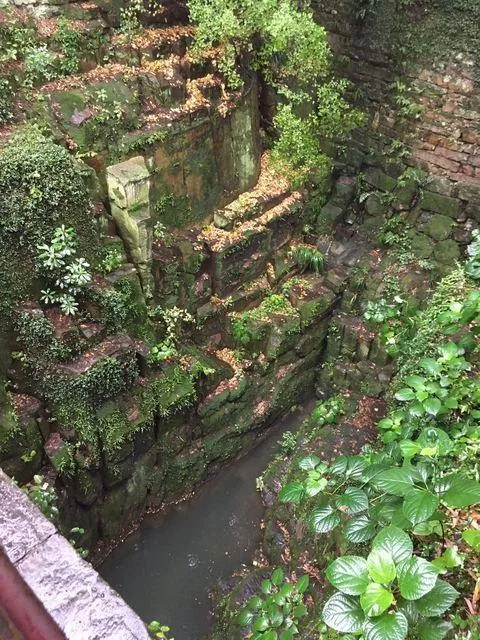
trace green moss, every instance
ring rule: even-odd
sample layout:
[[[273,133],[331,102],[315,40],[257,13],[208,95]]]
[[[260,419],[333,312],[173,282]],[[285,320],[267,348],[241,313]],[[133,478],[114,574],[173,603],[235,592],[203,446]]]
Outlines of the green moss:
[[[460,250],[458,245],[455,241],[450,239],[451,240],[444,240],[437,243],[435,247],[433,252],[433,256],[436,261],[443,265],[449,267],[454,268],[456,262],[460,257]]]
[[[424,191],[420,205],[422,209],[435,212],[455,219],[458,215],[460,207],[460,202],[458,199],[427,191]]]
[[[421,230],[433,239],[433,240],[438,241],[446,240],[450,236],[454,223],[450,217],[439,214],[432,214],[426,222],[421,225]]]
[[[298,315],[296,310],[284,295],[276,294],[271,294],[263,300],[257,308],[235,315],[232,320],[232,333],[235,340],[242,345],[247,346],[253,343],[257,344],[266,337],[270,329],[271,315],[276,314],[280,315],[286,318],[293,318]],[[291,323],[291,327],[296,326]]]
[[[0,202],[0,315],[8,315],[20,299],[35,292],[35,264],[36,246],[49,240],[55,228],[63,224],[76,228],[79,254],[91,260],[98,247],[89,197],[82,170],[65,149],[57,145],[34,130],[30,130],[16,137],[14,142],[0,152],[0,191],[2,195]]]
[[[163,418],[179,412],[191,406],[196,397],[196,391],[192,375],[178,364],[172,364],[165,368],[164,372],[149,381],[149,385],[143,392],[142,411],[146,414],[153,414],[156,410]]]

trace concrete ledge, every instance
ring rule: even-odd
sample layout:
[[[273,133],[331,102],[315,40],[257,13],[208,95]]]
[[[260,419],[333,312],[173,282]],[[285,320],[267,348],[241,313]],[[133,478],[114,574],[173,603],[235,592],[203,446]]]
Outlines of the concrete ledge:
[[[69,640],[148,640],[148,633],[142,621],[121,598],[97,573],[92,566],[81,558],[69,543],[30,501],[26,495],[0,469],[0,543],[22,577],[66,635]]]

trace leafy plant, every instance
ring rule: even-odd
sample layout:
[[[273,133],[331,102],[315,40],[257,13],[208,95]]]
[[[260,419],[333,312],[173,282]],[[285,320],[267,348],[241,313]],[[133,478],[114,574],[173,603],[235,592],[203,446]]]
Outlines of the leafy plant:
[[[37,261],[40,271],[49,281],[50,287],[42,290],[41,300],[47,304],[59,304],[61,311],[67,315],[74,315],[78,310],[78,303],[77,298],[79,294],[91,280],[91,276],[88,270],[90,265],[83,257],[76,257],[76,231],[72,228],[67,228],[63,225],[55,229],[51,244],[42,244],[37,246]]]
[[[167,626],[163,625],[159,622],[155,620],[148,624],[147,628],[149,632],[151,637],[162,640],[174,640],[173,637],[168,638],[168,634],[171,629]]]
[[[297,440],[295,435],[290,431],[286,431],[278,442],[281,451],[283,455],[287,455],[294,451],[297,444]]]
[[[480,279],[480,231],[476,229],[472,231],[473,241],[467,246],[467,252],[470,257],[465,266],[465,271],[468,275],[476,280]]]
[[[10,315],[18,300],[32,294],[34,287],[34,261],[38,245],[50,243],[56,228],[63,224],[68,228],[73,227],[77,233],[77,251],[91,261],[98,246],[98,236],[94,228],[90,200],[82,169],[65,149],[44,137],[35,129],[29,128],[13,138],[12,142],[0,151],[0,190],[3,194],[0,205],[0,311]]]
[[[275,569],[271,575],[270,579],[263,580],[261,584],[261,593],[250,598],[244,607],[237,615],[237,624],[242,627],[249,627],[252,633],[251,640],[292,640],[299,632],[299,622],[307,613],[307,609],[304,603],[304,596],[309,584],[308,575],[303,575],[294,583],[286,581],[283,569]]]
[[[440,618],[454,603],[459,594],[449,583],[439,579],[437,567],[423,558],[413,555],[413,545],[409,536],[397,527],[389,526],[384,529],[374,538],[369,555],[365,558],[358,556],[342,556],[333,561],[326,570],[326,575],[331,584],[339,590],[325,603],[322,616],[327,625],[341,633],[360,635],[367,640],[403,640],[409,633],[421,638],[443,638],[452,626]]]
[[[323,426],[326,424],[336,424],[345,411],[345,399],[340,395],[333,396],[324,401],[318,401],[315,406],[310,417],[316,426]]]
[[[120,267],[124,263],[123,257],[120,251],[116,248],[110,248],[106,250],[102,260],[100,264],[100,271],[104,274],[108,274],[114,271]]]
[[[27,494],[30,499],[51,522],[56,523],[58,518],[59,513],[57,504],[58,498],[53,486],[44,481],[44,477],[40,475],[35,475],[32,482],[27,484],[22,487],[23,491]]]
[[[299,268],[300,272],[311,271],[319,275],[325,268],[325,258],[323,253],[313,247],[306,245],[296,245],[291,250],[291,256]]]
[[[274,122],[278,135],[271,158],[296,182],[303,183],[314,175],[324,177],[330,170],[331,164],[324,152],[320,141],[322,137],[330,139],[341,137],[360,123],[361,115],[350,108],[344,97],[346,82],[329,79],[331,57],[324,29],[313,18],[308,3],[299,4],[291,0],[188,0],[190,18],[196,25],[194,52],[199,56],[205,51],[217,46],[220,56],[218,65],[231,89],[238,89],[242,83],[242,66],[246,63],[260,71],[265,79],[283,96],[285,103],[279,106]],[[309,105],[308,115],[298,115],[294,107],[300,104]]]
[[[165,334],[163,340],[159,343],[151,348],[148,358],[150,362],[161,362],[178,355],[178,351],[177,347],[182,331],[182,327],[184,323],[193,323],[194,319],[192,315],[184,309],[174,307],[165,309],[157,308],[156,312],[158,317],[163,321],[165,328]]]

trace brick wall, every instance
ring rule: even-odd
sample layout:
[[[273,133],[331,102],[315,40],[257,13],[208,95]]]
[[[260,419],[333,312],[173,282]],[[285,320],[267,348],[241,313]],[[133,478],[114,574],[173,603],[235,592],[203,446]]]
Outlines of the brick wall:
[[[327,29],[336,60],[341,62],[341,71],[360,89],[363,105],[369,116],[367,130],[360,135],[360,141],[385,149],[392,139],[402,139],[411,150],[411,157],[407,162],[418,166],[437,176],[442,176],[456,184],[454,194],[467,201],[480,202],[480,87],[475,78],[475,62],[471,53],[455,51],[450,57],[417,60],[403,59],[403,68],[393,54],[389,44],[396,26],[394,0],[384,0],[374,20],[360,21],[355,14],[355,4],[350,0],[343,0],[333,3],[315,0],[317,18]],[[407,97],[414,102],[421,105],[423,110],[417,117],[400,117],[394,100],[396,92],[393,84],[397,79],[408,88]],[[445,23],[444,28],[449,29],[453,26]]]

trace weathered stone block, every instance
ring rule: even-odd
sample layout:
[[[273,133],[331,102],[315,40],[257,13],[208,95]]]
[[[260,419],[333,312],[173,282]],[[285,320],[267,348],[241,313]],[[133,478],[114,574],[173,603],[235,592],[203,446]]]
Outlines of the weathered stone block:
[[[474,184],[469,182],[465,183],[459,182],[456,188],[456,193],[459,199],[469,202],[475,202],[480,203],[480,184]]]
[[[442,195],[428,191],[424,191],[420,206],[424,210],[430,211],[454,218],[458,217],[460,209],[460,203],[458,199]]]
[[[329,233],[337,223],[341,220],[345,210],[331,201],[324,205],[321,209],[316,221],[316,229],[319,234]]]
[[[131,215],[138,211],[144,216],[147,209],[148,211],[150,186],[150,174],[147,168],[143,157],[138,156],[107,168],[107,183],[110,200],[122,209],[128,209]]]
[[[430,257],[433,251],[434,243],[431,238],[424,234],[413,232],[409,235],[411,249],[417,258],[425,259]]]
[[[451,240],[444,240],[440,242],[434,247],[433,256],[436,261],[444,265],[453,267],[455,263],[460,257],[460,250],[458,244],[454,240],[450,239]]]
[[[365,178],[368,183],[380,191],[389,192],[394,190],[397,184],[396,180],[380,170],[378,169],[372,168],[365,171]]]
[[[369,195],[364,204],[365,210],[369,216],[379,216],[384,215],[386,211],[386,207],[381,198],[377,193]]]
[[[420,229],[434,240],[439,241],[446,240],[451,234],[454,222],[450,217],[439,214],[433,214],[429,219],[420,225]]]

